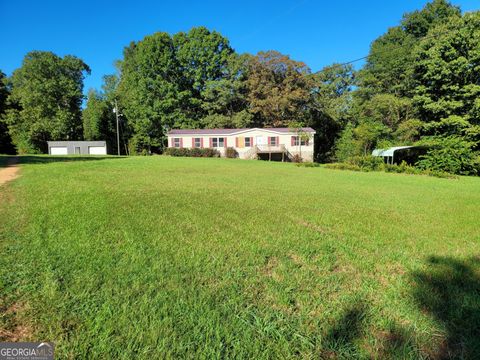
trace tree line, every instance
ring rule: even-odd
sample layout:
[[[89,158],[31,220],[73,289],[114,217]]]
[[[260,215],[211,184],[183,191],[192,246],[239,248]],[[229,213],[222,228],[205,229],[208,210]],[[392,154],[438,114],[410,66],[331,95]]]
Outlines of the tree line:
[[[417,165],[422,167],[462,174],[479,173],[480,127],[480,12],[465,13],[445,0],[434,0],[420,10],[404,15],[398,26],[393,27],[373,42],[364,66],[356,72],[351,64],[332,64],[315,73],[304,63],[276,51],[264,51],[254,55],[237,53],[223,34],[201,27],[174,34],[159,32],[124,47],[123,58],[116,62],[117,73],[105,76],[101,90],[89,90],[85,107],[82,111],[83,78],[91,71],[82,60],[73,56],[60,57],[50,52],[35,51],[27,54],[21,66],[8,79],[2,74],[0,93],[0,138],[3,150],[25,153],[44,152],[47,140],[84,139],[89,140],[106,139],[112,148],[116,148],[115,115],[112,110],[115,100],[120,108],[121,146],[123,152],[134,154],[160,153],[164,150],[167,130],[174,128],[218,128],[291,126],[299,123],[317,130],[315,155],[318,162],[343,161],[351,157],[370,154],[373,148],[397,145],[421,144],[428,147],[428,153]]]

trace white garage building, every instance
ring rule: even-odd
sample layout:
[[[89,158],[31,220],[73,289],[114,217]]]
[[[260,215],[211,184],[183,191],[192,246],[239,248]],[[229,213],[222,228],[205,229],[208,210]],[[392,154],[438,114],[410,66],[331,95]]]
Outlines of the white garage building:
[[[107,148],[106,141],[48,141],[48,153],[51,155],[107,155]]]

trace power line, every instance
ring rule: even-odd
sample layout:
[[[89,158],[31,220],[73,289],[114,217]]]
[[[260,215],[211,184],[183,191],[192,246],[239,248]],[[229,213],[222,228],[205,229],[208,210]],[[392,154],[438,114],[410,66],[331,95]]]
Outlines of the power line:
[[[339,67],[343,67],[357,62],[360,61],[368,59],[371,55],[370,54],[353,60],[342,63],[336,64],[330,65],[332,66],[327,66],[329,69]],[[448,33],[447,31],[433,35],[425,36],[417,40],[418,42],[438,37],[444,35]],[[393,50],[397,50],[411,45],[409,44],[400,44],[402,45],[398,45],[393,49],[389,49],[388,52],[390,52]],[[325,71],[325,68],[312,73],[317,74],[322,72]],[[386,49],[385,51],[380,51],[376,53],[378,54],[387,53]]]

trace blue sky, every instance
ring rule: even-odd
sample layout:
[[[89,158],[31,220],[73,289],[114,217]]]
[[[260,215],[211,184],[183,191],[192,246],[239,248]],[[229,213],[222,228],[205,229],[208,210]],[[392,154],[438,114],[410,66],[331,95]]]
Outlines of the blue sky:
[[[397,25],[404,12],[422,8],[427,0],[404,0],[400,1],[374,0],[365,1],[351,0],[336,1],[294,0],[244,1],[240,2],[218,1],[192,1],[180,0],[167,2],[159,1],[45,1],[0,0],[0,37],[3,43],[0,52],[0,69],[8,75],[21,64],[24,55],[30,50],[48,50],[60,55],[72,54],[82,58],[93,70],[85,81],[85,91],[92,87],[100,88],[102,76],[114,72],[114,61],[121,58],[123,47],[134,41],[141,40],[145,35],[160,31],[172,33],[203,25],[226,36],[237,52],[255,53],[261,50],[274,49],[289,55],[294,59],[303,61],[315,71],[334,62],[344,62],[364,56],[368,53],[370,43],[389,27]],[[480,0],[453,0],[454,4],[461,6],[463,11],[480,10]]]

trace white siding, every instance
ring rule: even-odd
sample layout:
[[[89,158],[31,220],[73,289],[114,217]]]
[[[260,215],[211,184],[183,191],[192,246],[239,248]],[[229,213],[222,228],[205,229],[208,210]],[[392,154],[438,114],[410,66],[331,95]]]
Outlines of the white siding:
[[[249,137],[253,139],[253,145],[268,145],[268,137],[278,137],[278,146],[284,145],[288,152],[292,155],[300,153],[303,159],[309,161],[313,160],[314,139],[312,133],[308,145],[298,146],[292,145],[292,137],[297,135],[294,133],[281,133],[270,130],[256,129],[252,129],[250,130],[242,131],[237,134],[231,135],[168,135],[168,146],[173,147],[173,138],[182,138],[182,147],[187,148],[192,148],[192,138],[203,138],[203,147],[206,148],[210,147],[210,138],[217,138],[221,137],[226,138],[227,142],[225,148],[216,148],[224,156],[226,146],[236,148],[240,158],[248,158],[251,154],[251,147],[236,147],[236,138],[245,137]]]

